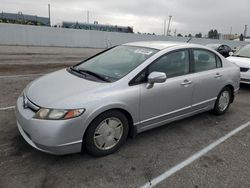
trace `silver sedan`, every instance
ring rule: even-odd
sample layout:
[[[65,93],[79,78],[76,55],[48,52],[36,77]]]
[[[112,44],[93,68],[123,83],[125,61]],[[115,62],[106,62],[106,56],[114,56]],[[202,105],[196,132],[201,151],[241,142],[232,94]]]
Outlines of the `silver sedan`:
[[[65,154],[79,152],[84,148],[91,154],[97,156],[103,156],[117,151],[126,140],[129,135],[133,137],[138,133],[190,116],[203,112],[212,110],[215,114],[220,115],[225,113],[234,99],[235,95],[239,89],[240,77],[239,67],[225,59],[217,52],[209,48],[199,45],[183,43],[155,42],[139,42],[120,45],[104,51],[74,66],[45,75],[30,83],[25,89],[17,101],[16,110],[17,126],[22,136],[30,145],[39,150],[54,154]]]

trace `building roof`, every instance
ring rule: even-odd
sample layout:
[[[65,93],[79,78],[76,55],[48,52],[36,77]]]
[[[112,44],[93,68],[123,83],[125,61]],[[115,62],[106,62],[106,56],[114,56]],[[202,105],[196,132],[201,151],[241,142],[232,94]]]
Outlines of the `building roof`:
[[[44,24],[45,25],[49,25],[49,18],[45,17],[41,17],[34,15],[28,15],[20,13],[6,13],[2,12],[1,14],[0,12],[0,19],[14,20],[19,21],[19,20],[32,21],[40,22]]]
[[[116,27],[121,28],[127,29],[128,27],[133,28],[129,26],[121,26],[115,25],[101,24],[97,23],[99,24],[89,23],[75,22],[64,21],[63,20],[62,25],[72,26],[77,24],[78,25],[91,26],[106,27],[118,28]]]

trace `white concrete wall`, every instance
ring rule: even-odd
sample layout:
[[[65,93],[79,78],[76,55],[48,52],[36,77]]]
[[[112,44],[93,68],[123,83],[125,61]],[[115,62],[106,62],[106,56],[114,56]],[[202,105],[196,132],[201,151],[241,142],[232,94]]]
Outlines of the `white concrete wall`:
[[[20,45],[43,46],[51,46],[74,47],[84,47],[101,48],[105,48],[116,45],[129,42],[140,41],[154,40],[175,41],[180,41],[185,42],[190,38],[180,37],[175,37],[157,36],[151,35],[129,34],[125,33],[105,32],[85,30],[81,30],[60,28],[56,28],[35,26],[8,24],[0,23],[0,45]],[[242,44],[246,44],[245,42],[235,41],[212,40],[210,39],[201,39],[193,38],[189,43],[196,43],[205,45],[211,43],[220,43],[227,44],[232,47],[236,47]]]

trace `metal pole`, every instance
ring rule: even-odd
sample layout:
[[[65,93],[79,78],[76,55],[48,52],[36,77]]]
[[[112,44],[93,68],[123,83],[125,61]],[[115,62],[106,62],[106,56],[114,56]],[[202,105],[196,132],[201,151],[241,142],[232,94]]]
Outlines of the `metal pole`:
[[[167,36],[171,35],[170,34],[170,25],[172,17],[170,14],[169,19],[167,31]]]
[[[164,32],[163,34],[165,37],[166,33],[166,17],[164,20]]]
[[[87,23],[89,23],[89,10],[87,10]]]
[[[244,34],[244,41],[245,41],[247,34],[247,25],[245,25]]]
[[[232,25],[230,28],[230,34],[229,38],[231,41],[232,37]]]
[[[48,9],[49,21],[49,26],[51,26],[51,17],[50,8],[50,4],[48,4]]]

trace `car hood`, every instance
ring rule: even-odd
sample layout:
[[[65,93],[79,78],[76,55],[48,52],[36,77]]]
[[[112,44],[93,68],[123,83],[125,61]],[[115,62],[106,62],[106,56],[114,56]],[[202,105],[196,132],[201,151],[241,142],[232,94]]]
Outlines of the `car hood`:
[[[250,58],[239,57],[231,56],[226,59],[238,65],[239,67],[250,68]]]
[[[27,87],[25,91],[26,95],[30,101],[37,105],[41,107],[60,109],[81,108],[81,104],[84,102],[83,100],[91,97],[93,99],[94,95],[100,91],[104,87],[110,85],[110,83],[105,83],[92,81],[81,78],[74,75],[70,73],[65,69],[58,71],[54,72],[41,77],[30,83]]]

